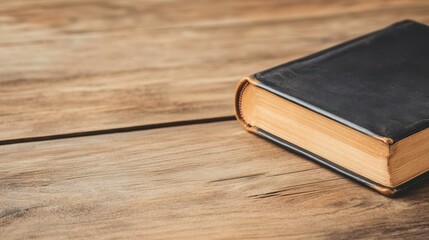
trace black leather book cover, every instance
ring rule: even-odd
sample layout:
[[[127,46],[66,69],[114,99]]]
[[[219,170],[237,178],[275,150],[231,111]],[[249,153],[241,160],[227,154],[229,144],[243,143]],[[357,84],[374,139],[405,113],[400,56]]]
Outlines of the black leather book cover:
[[[396,142],[428,127],[429,123],[429,26],[410,20],[405,20],[385,28],[300,59],[277,66],[250,76],[257,80],[257,86],[365,134],[381,139],[390,144]],[[391,195],[410,186],[420,178],[393,189],[384,187],[331,164],[328,160],[323,159],[267,133],[262,130],[258,130],[258,134],[345,174],[387,195]]]

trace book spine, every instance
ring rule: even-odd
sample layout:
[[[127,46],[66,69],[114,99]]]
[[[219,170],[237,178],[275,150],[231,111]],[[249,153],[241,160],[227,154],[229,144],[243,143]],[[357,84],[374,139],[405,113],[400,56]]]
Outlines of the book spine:
[[[257,133],[257,130],[255,126],[253,126],[246,121],[243,115],[242,110],[242,104],[243,95],[246,89],[249,85],[250,84],[254,84],[256,85],[258,81],[254,78],[250,77],[246,77],[239,81],[239,82],[236,88],[235,95],[234,105],[235,107],[235,115],[237,119],[247,131],[254,133]]]

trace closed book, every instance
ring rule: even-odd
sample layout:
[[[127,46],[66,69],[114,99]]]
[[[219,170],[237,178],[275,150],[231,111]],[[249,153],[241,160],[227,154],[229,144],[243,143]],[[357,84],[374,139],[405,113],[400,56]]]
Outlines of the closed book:
[[[236,92],[235,101],[236,117],[248,131],[257,134],[319,163],[337,171],[386,195],[392,196],[429,176],[429,26],[410,20],[406,20],[300,59],[276,66],[244,78],[239,82]]]

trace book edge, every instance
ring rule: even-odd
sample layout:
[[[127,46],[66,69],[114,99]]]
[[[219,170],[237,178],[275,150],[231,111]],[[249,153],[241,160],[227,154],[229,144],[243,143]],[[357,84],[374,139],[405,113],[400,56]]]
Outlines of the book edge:
[[[348,170],[330,161],[308,151],[289,142],[279,138],[257,127],[253,133],[254,133],[289,150],[314,161],[332,170],[350,178],[357,182],[370,188],[381,194],[389,197],[393,197],[397,196],[407,190],[426,179],[429,179],[429,171],[422,174],[411,180],[400,185],[396,187],[387,187],[366,178],[358,174]]]
[[[353,129],[383,142],[391,146],[395,142],[391,138],[379,135],[369,130],[340,117],[326,111],[320,108],[294,97],[267,86],[264,84],[253,75],[252,76],[245,78],[241,80],[238,87],[240,87],[246,81],[250,82],[256,86],[261,88],[278,96],[288,100],[310,110],[328,118],[337,122]]]

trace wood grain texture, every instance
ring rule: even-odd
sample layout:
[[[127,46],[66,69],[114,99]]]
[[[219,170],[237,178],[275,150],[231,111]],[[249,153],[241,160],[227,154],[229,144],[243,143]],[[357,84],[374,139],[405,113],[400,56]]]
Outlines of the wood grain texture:
[[[2,146],[0,156],[0,232],[2,239],[181,239],[197,238],[204,239],[232,239],[267,238],[271,239],[298,238],[323,238],[344,239],[367,238],[385,239],[400,238],[421,239],[429,235],[429,185],[425,184],[403,196],[396,199],[387,198],[330,171],[310,161],[297,156],[245,131],[235,122],[223,122],[69,139]]]
[[[186,1],[174,0],[166,1],[60,0],[36,0],[32,1],[1,1],[0,9],[0,141],[108,129],[233,115],[232,99],[235,83],[240,78],[269,67],[302,56],[406,18],[429,23],[429,1],[390,1],[284,1],[276,0],[228,1]]]

